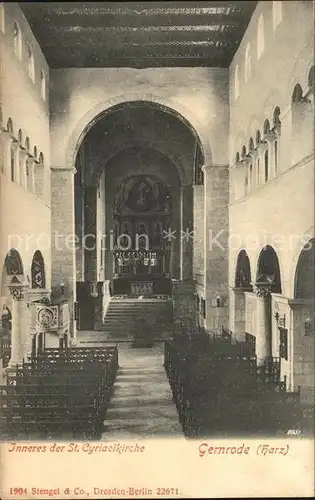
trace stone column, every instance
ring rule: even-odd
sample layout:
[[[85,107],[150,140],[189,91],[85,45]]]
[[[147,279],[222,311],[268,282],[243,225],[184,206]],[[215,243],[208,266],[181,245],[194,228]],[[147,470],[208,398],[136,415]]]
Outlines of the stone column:
[[[269,132],[271,133],[265,135],[264,139],[267,141],[268,147],[268,180],[269,180],[275,177],[276,172],[275,171],[275,159],[274,148],[274,144],[277,139],[277,135],[273,132]]]
[[[193,195],[193,187],[185,185],[181,187],[181,196],[180,225],[181,229],[180,234],[176,234],[177,238],[180,238],[180,280],[173,280],[173,314],[174,320],[180,322],[183,326],[187,325],[196,324],[196,312],[194,292],[195,292],[195,283],[193,280]]]
[[[13,143],[13,139],[11,135],[10,134],[6,132],[2,132],[2,136],[4,144],[3,149],[4,147],[3,153],[4,173],[7,177],[11,179],[11,147]]]
[[[17,182],[15,183],[20,184],[20,164],[19,155],[20,151],[19,144],[17,141],[12,141],[12,145],[14,152],[14,182]],[[10,166],[10,172],[11,170],[11,164]],[[11,177],[11,172],[10,175]]]
[[[97,234],[97,210],[96,206],[97,202],[97,186],[86,186],[84,193],[84,222],[85,244],[84,258],[85,264],[85,281],[98,281],[97,270],[97,240],[96,242]]]
[[[70,326],[71,344],[75,343],[76,335],[76,322],[74,318],[74,304],[76,300],[76,254],[75,231],[74,183],[74,178],[75,168],[51,167],[51,210],[52,216],[51,220],[52,234],[51,250],[52,268],[52,297],[56,296],[60,298],[61,294],[69,303],[70,321]],[[64,285],[63,289],[63,293],[61,293],[62,285]]]
[[[181,253],[180,258],[181,280],[192,280],[192,272],[193,250],[193,190],[192,186],[187,186],[185,185],[181,187]]]
[[[27,316],[26,292],[28,287],[19,282],[12,279],[12,282],[8,286],[13,299],[12,302],[12,319],[11,342],[11,356],[9,364],[9,367],[13,367],[18,364],[22,364],[23,359],[26,355],[25,344],[25,330],[27,330],[29,322]]]
[[[227,165],[221,166],[203,166],[204,176],[204,259],[205,293],[206,310],[205,327],[209,333],[220,333],[222,325],[227,327],[228,315],[228,277],[229,235],[228,231],[229,227],[229,170]]]
[[[193,270],[194,276],[199,275],[199,280],[197,280],[200,284],[204,277],[203,276],[204,271],[203,267],[204,257],[204,230],[202,221],[204,217],[204,185],[195,185],[194,188],[194,243],[193,252],[194,250],[193,260]]]
[[[257,185],[261,185],[265,183],[265,163],[264,154],[265,152],[268,148],[268,144],[265,142],[261,142],[256,146],[257,151],[256,170],[257,168],[256,183]]]
[[[26,150],[20,149],[19,150],[19,169],[20,181],[20,185],[26,189],[28,188],[27,181],[27,170],[26,172],[27,167],[26,162],[27,162],[28,154]]]
[[[229,327],[233,334],[235,341],[244,341],[245,339],[245,295],[244,291],[250,291],[252,290],[241,288],[230,288],[230,309],[229,320],[230,318]]]
[[[271,356],[271,288],[266,286],[260,286],[254,285],[253,290],[256,295],[256,325],[256,347],[257,365],[260,366],[264,364],[267,358]]]
[[[25,161],[27,161],[27,166],[29,170],[29,177],[28,186],[29,191],[36,195],[37,195],[35,181],[35,159],[33,158],[29,158]]]

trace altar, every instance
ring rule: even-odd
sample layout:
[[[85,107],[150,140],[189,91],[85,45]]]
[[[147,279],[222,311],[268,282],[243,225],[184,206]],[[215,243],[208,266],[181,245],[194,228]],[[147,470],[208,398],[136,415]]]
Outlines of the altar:
[[[153,282],[141,281],[137,281],[139,282],[131,282],[130,285],[130,291],[132,295],[152,295],[153,293]]]

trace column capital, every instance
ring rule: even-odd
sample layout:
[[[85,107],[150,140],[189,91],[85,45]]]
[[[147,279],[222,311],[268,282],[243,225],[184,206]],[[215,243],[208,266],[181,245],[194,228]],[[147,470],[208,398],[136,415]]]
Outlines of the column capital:
[[[248,154],[248,156],[250,156],[253,161],[257,158],[258,154],[258,153],[257,149],[253,149],[255,150],[251,150]]]
[[[265,134],[264,135],[263,139],[265,140],[263,141],[273,142],[277,139],[278,135],[275,131],[270,131],[269,133]]]
[[[12,296],[13,300],[17,301],[21,301],[25,300],[28,288],[28,286],[24,285],[8,285],[10,292]]]
[[[14,276],[10,276],[10,282],[6,285],[10,292],[14,301],[22,301],[25,299],[26,293],[29,288],[28,284],[24,282],[24,276],[18,275],[12,275]]]
[[[254,284],[253,287],[253,291],[257,297],[262,298],[267,298],[271,296],[271,285],[260,285]]]
[[[265,152],[268,148],[268,143],[266,142],[260,142],[257,146],[257,148],[256,148],[259,154]]]
[[[33,166],[35,164],[39,164],[38,160],[28,152],[26,152],[27,157],[27,161],[30,166]]]

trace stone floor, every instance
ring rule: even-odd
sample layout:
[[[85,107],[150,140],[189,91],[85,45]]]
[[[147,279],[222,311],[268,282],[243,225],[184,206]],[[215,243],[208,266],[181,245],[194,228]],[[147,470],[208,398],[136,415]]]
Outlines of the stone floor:
[[[173,402],[170,388],[163,365],[164,353],[164,347],[163,342],[155,343],[152,348],[132,348],[130,342],[118,342],[119,368],[114,388],[114,393],[104,423],[104,431],[101,440],[108,441],[130,439],[139,439],[163,437],[179,437],[183,435],[176,408]],[[107,341],[102,332],[79,332],[78,338],[79,344],[88,346],[101,345]]]

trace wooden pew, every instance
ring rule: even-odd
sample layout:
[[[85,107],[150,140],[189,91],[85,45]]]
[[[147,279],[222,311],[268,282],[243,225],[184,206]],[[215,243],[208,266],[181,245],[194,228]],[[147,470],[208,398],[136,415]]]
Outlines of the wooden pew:
[[[301,418],[300,399],[299,393],[286,393],[285,388],[285,382],[280,382],[278,371],[273,372],[267,367],[263,378],[261,371],[257,369],[256,357],[240,356],[241,350],[223,350],[221,344],[219,349],[212,349],[214,342],[205,343],[201,352],[190,341],[165,341],[165,368],[185,434],[191,436],[221,433],[237,434],[241,432],[250,433],[275,433],[279,432],[286,433],[288,428],[292,428],[299,423]]]
[[[55,350],[48,350],[21,367],[17,367],[15,373],[8,376],[7,385],[0,388],[1,421],[10,436],[17,436],[22,432],[32,436],[37,434],[48,437],[54,434],[61,435],[68,434],[72,437],[90,438],[95,437],[100,437],[104,416],[111,394],[118,366],[118,353],[116,346],[111,348],[94,348]]]

